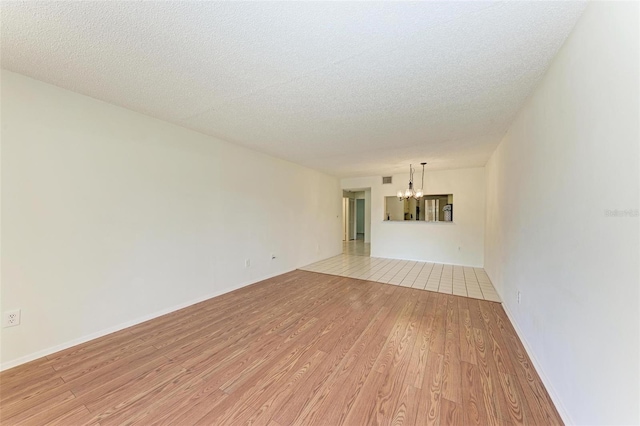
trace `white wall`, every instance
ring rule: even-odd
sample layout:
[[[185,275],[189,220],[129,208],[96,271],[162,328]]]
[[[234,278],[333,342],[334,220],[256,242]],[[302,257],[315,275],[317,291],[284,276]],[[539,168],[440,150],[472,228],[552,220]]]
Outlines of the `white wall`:
[[[566,421],[577,424],[638,424],[640,400],[639,347],[640,320],[639,313],[639,182],[639,62],[638,3],[603,2],[590,4],[533,95],[527,102],[486,166],[487,184],[487,214],[485,268],[503,299],[507,309]],[[605,209],[631,210],[635,217],[607,217]],[[522,303],[517,305],[517,290],[522,291]]]
[[[278,160],[192,131],[15,74],[2,71],[2,271],[1,310],[22,308],[22,325],[1,330],[1,359],[3,368],[156,315],[340,253],[340,187],[337,179],[284,161]],[[251,268],[244,269],[244,259],[251,258]]]
[[[396,196],[397,190],[404,189],[410,179],[408,174],[394,175],[392,185],[382,185],[381,176],[341,179],[341,188],[371,188],[371,256],[379,257],[406,259],[479,267],[483,267],[484,245],[485,200],[484,168],[465,169],[425,172],[425,193],[430,194],[453,194],[454,223],[441,222],[435,223],[417,221],[397,222],[384,221],[384,196]]]

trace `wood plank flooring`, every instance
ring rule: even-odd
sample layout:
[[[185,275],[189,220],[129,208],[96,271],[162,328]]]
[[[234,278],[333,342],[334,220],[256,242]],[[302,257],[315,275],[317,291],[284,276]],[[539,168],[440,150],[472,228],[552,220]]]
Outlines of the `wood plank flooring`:
[[[563,424],[500,304],[434,292],[303,271],[295,271],[241,289],[0,373],[0,422],[4,425],[55,425],[172,424],[198,425],[245,424],[278,426],[297,425],[360,425],[369,424],[418,425],[552,425]]]

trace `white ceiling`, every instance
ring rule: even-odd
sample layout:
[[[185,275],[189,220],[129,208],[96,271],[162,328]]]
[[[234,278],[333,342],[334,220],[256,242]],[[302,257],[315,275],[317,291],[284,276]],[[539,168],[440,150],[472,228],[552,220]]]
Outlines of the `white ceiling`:
[[[579,2],[221,2],[27,2],[1,2],[2,67],[19,73],[341,177],[406,172],[409,163],[429,162],[427,169],[459,168],[484,165],[523,103],[570,32],[586,4]]]

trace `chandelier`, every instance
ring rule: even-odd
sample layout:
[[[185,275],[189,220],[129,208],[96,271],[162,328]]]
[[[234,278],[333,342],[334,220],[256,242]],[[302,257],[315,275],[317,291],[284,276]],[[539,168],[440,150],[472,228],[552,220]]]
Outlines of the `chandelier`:
[[[406,200],[411,198],[418,199],[422,198],[424,194],[423,187],[424,189],[424,168],[427,162],[421,163],[422,167],[422,185],[420,189],[416,190],[413,189],[413,174],[415,170],[410,163],[409,184],[408,189],[404,190],[405,191],[400,190],[397,192],[397,196],[400,201]]]

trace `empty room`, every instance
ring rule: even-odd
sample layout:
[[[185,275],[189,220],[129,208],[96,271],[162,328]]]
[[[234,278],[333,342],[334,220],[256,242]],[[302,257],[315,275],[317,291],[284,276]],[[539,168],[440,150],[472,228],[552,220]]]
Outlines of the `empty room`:
[[[640,425],[640,1],[431,1],[417,2],[1,1],[0,16],[0,425],[509,425]]]

